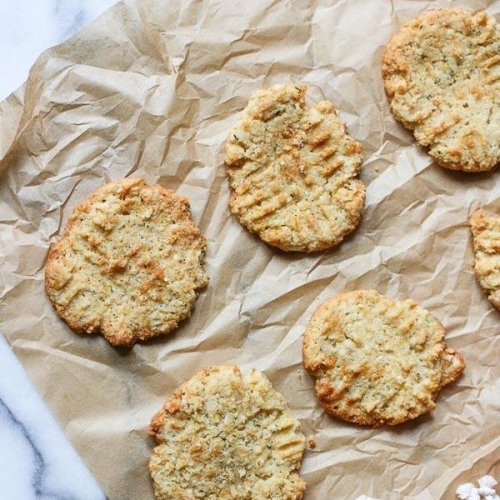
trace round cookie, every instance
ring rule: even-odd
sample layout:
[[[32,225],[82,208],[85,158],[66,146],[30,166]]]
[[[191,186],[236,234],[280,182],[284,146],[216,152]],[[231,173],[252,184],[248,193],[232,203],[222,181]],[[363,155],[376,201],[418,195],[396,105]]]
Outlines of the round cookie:
[[[394,425],[414,418],[433,409],[439,392],[443,386],[455,380],[465,368],[462,356],[444,343],[445,329],[438,320],[411,300],[395,301],[371,290],[361,290],[341,294],[328,300],[317,309],[310,321],[306,330],[303,347],[303,360],[305,368],[316,378],[316,394],[325,410],[332,415],[353,423],[375,426],[385,424]]]
[[[274,390],[269,381],[263,374],[254,370],[245,376],[237,366],[215,366],[201,371],[178,389],[151,421],[150,432],[158,444],[153,451],[149,465],[157,500],[174,500],[195,499],[218,500],[246,499],[301,500],[305,489],[305,483],[298,474],[305,446],[305,438],[300,429],[300,424],[291,414],[282,396]]]
[[[490,301],[496,308],[500,309],[500,216],[486,213],[483,209],[478,209],[472,215],[470,221],[471,229],[473,237],[474,253],[475,257],[474,264],[474,271],[480,285],[487,294]]]
[[[174,330],[180,321],[189,316],[199,292],[209,281],[203,268],[206,242],[193,222],[188,201],[183,197],[158,185],[150,187],[141,179],[125,179],[107,184],[98,190],[86,201],[76,207],[69,220],[63,237],[50,248],[45,270],[46,292],[59,316],[75,331],[89,334],[100,333],[113,345],[130,345]]]
[[[286,84],[273,86],[252,96],[239,121],[230,132],[225,147],[225,159],[231,187],[230,208],[241,224],[269,244],[286,251],[314,252],[336,246],[358,226],[364,208],[365,186],[357,177],[362,163],[362,145],[347,135],[345,124],[339,119],[331,101],[322,101],[313,108],[307,108],[305,102],[306,87],[302,85]]]
[[[430,156],[441,166],[449,169],[470,172],[486,171],[492,169],[500,160],[500,33],[495,19],[484,12],[473,13],[463,10],[443,9],[429,12],[422,17],[407,23],[387,44],[383,57],[382,72],[386,90],[394,116],[406,127],[412,131],[418,143],[428,148]]]

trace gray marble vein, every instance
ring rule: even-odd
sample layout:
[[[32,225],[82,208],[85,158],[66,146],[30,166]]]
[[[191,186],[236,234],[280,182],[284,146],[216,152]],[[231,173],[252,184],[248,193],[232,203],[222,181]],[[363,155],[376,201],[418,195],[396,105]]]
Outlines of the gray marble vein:
[[[2,75],[0,82],[0,99],[4,99],[22,85],[27,78],[29,70],[39,55],[45,50],[67,39],[116,3],[118,0],[1,0],[0,4],[0,68]]]
[[[105,500],[105,496],[92,476],[66,438],[42,400],[29,381],[28,377],[3,338],[0,335],[0,499],[16,500]]]
[[[54,12],[59,30],[58,35],[60,39],[65,39],[71,36],[83,26],[88,23],[90,13],[88,8],[86,8],[86,2],[82,1],[77,1],[55,0]]]

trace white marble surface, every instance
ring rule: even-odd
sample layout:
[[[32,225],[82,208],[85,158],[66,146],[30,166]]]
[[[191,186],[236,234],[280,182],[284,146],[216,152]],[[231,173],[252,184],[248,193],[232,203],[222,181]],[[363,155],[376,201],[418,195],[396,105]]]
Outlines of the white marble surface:
[[[68,441],[28,379],[26,374],[2,336],[0,334],[0,500],[103,500],[105,496],[91,474]],[[33,63],[44,50],[65,40],[114,4],[118,0],[0,0],[0,100],[5,98],[23,84]]]
[[[53,46],[68,38],[83,26],[90,22],[119,0],[0,0],[0,66],[1,70],[0,87],[0,100],[2,100],[24,83],[27,78],[30,67],[43,50]]]
[[[24,370],[15,357],[4,339],[0,337],[0,498],[6,500],[104,500],[105,496],[93,477],[66,438],[49,411],[29,381]]]

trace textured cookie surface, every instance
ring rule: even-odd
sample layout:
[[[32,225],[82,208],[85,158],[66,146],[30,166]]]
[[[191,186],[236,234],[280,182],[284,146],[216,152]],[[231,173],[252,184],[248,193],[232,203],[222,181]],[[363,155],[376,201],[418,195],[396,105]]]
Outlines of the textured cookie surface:
[[[436,10],[404,25],[401,31],[389,41],[383,57],[383,76],[392,111],[396,118],[414,133],[416,140],[422,145],[429,148],[429,153],[439,165],[450,169],[474,172],[491,170],[500,160],[500,32],[494,18],[483,12],[474,14],[464,10]]]
[[[473,214],[470,221],[473,239],[475,259],[474,264],[474,270],[477,278],[481,286],[488,295],[488,298],[494,306],[500,309],[500,216],[493,214],[487,214],[483,209],[478,209]]]
[[[318,251],[334,246],[357,227],[363,211],[365,195],[365,185],[357,178],[362,162],[362,145],[348,135],[344,123],[339,119],[331,102],[324,100],[311,109],[305,106],[306,87],[290,84],[273,86],[252,96],[239,121],[230,132],[226,145],[225,159],[231,187],[230,208],[242,225],[268,243],[286,251]]]
[[[433,409],[440,389],[457,378],[463,370],[465,365],[461,356],[444,343],[445,329],[438,320],[411,300],[395,301],[371,290],[342,293],[321,305],[314,314],[306,330],[303,348],[304,367],[316,378],[316,394],[325,410],[332,415],[357,424],[377,426],[383,424],[394,425],[416,417]]]
[[[125,179],[107,184],[75,209],[69,220],[63,237],[51,246],[45,270],[46,291],[59,316],[75,331],[83,333],[101,333],[112,345],[127,345],[172,331],[181,320],[189,316],[200,289],[207,285],[208,278],[203,268],[206,241],[193,222],[188,201],[174,192],[157,185],[150,187],[141,179]]]
[[[266,377],[256,370],[245,376],[236,366],[217,366],[203,370],[178,389],[153,418],[150,425],[150,432],[159,445],[154,449],[149,465],[157,500],[192,500],[197,499],[218,500],[241,499],[302,499],[305,483],[298,474],[305,446],[305,440],[298,421],[291,415],[282,396],[274,390]]]

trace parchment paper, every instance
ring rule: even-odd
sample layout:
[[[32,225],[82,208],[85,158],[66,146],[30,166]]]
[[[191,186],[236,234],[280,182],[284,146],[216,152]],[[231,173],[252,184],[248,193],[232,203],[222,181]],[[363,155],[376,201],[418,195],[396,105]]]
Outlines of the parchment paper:
[[[353,499],[362,494],[388,500],[453,498],[456,485],[489,473],[500,477],[499,413],[500,409],[500,314],[492,307],[474,278],[468,217],[479,205],[500,209],[500,177],[497,171],[480,175],[452,173],[439,168],[391,116],[381,80],[380,59],[383,46],[404,22],[438,6],[485,9],[500,19],[499,1],[270,1],[182,1],[139,0],[122,2],[72,39],[40,56],[25,86],[0,105],[0,243],[1,329],[66,433],[111,499],[152,499],[147,463],[153,443],[147,436],[148,421],[175,388],[208,364],[234,363],[263,370],[302,423],[305,434],[317,441],[316,449],[307,449],[301,473],[308,483],[306,499]],[[44,294],[44,265],[49,245],[60,235],[73,208],[105,182],[131,175],[175,189],[190,199],[195,219],[208,239],[207,270],[212,281],[200,297],[193,314],[174,335],[128,349],[115,349],[100,337],[76,335],[59,320]],[[264,86],[291,81],[307,83],[309,103],[332,99],[353,136],[364,144],[365,158],[361,178],[367,185],[366,213],[356,232],[335,250],[312,255],[285,254],[265,245],[241,227],[228,210],[228,184],[223,164],[223,145],[227,132],[253,92]],[[447,327],[449,344],[462,353],[468,366],[461,380],[441,391],[435,411],[396,428],[365,429],[325,416],[313,394],[313,381],[301,366],[302,334],[311,314],[322,301],[343,290],[373,288],[396,299],[412,298],[431,311]]]

